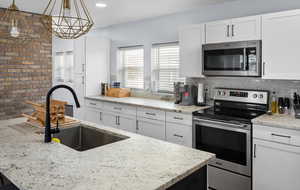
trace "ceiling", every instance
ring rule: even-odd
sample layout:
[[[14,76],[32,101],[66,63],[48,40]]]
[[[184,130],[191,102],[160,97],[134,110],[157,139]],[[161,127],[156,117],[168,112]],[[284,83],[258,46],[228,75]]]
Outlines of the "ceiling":
[[[182,12],[208,5],[222,3],[234,0],[84,0],[87,6],[90,11],[96,27],[104,27],[112,25],[124,23],[146,19],[175,13]],[[25,11],[37,13],[42,13],[46,6],[49,0],[16,0],[16,3],[20,10]],[[8,7],[12,0],[0,0],[0,7]],[[99,2],[103,2],[107,4],[107,8],[99,8],[94,5]],[[59,3],[62,0],[58,0]]]

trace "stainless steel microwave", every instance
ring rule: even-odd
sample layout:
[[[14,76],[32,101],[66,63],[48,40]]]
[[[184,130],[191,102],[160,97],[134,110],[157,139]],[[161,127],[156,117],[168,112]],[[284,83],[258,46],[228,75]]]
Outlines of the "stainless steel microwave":
[[[259,41],[252,41],[232,42],[216,44],[209,44],[203,45],[203,74],[207,76],[236,76],[253,77],[257,77],[261,76],[261,49],[262,43],[259,39]]]

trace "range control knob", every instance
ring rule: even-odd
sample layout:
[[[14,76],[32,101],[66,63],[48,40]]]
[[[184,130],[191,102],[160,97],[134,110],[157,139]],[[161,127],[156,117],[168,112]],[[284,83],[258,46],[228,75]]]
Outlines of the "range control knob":
[[[264,98],[263,94],[260,94],[259,98],[262,99]]]
[[[220,91],[218,91],[217,94],[220,95],[223,93]]]
[[[253,94],[253,98],[257,99],[256,98],[259,96],[257,94]]]
[[[226,94],[225,90],[224,92],[223,90],[222,95],[225,96]]]

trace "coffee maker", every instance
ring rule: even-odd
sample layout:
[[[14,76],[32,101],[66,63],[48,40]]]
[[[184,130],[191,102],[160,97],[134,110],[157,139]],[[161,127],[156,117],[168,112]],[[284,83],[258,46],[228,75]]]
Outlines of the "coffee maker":
[[[184,83],[180,82],[176,82],[178,83],[174,83],[175,100],[175,104],[178,104],[184,106],[188,106],[195,105],[197,102],[197,87],[193,85],[184,85]]]

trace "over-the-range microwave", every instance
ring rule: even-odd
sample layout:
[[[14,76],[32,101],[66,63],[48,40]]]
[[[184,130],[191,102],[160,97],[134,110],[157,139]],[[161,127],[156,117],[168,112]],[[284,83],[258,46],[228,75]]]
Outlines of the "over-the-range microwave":
[[[207,44],[203,45],[203,74],[207,76],[236,76],[253,77],[257,77],[261,76],[261,49],[262,43],[259,39],[258,41],[253,41],[231,42],[215,44]]]

